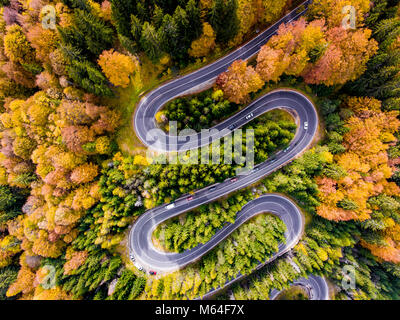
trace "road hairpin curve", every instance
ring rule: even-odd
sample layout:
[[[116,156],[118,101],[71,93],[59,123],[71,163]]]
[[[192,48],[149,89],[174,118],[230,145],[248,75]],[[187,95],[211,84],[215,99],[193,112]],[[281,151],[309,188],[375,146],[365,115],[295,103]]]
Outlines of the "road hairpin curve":
[[[299,12],[299,8],[295,9],[272,26],[238,49],[215,62],[197,71],[169,82],[152,91],[141,99],[133,118],[136,134],[145,145],[152,147],[146,138],[150,131],[157,131],[156,140],[164,142],[157,144],[158,151],[184,151],[204,146],[230,132],[233,123],[236,129],[267,112],[279,108],[288,111],[294,115],[299,125],[295,136],[287,150],[278,152],[272,162],[270,159],[257,166],[257,170],[251,171],[247,174],[215,185],[212,189],[208,187],[193,193],[193,200],[189,202],[184,198],[180,198],[172,204],[159,206],[146,212],[136,220],[130,231],[129,238],[130,255],[143,267],[161,272],[172,272],[195,262],[211,250],[249,219],[261,213],[269,212],[279,217],[286,224],[287,230],[285,234],[286,244],[279,244],[279,251],[266,261],[259,264],[258,269],[291,250],[298,242],[303,234],[304,220],[302,213],[293,201],[281,195],[275,194],[266,194],[246,204],[237,215],[235,223],[224,226],[206,243],[181,253],[165,253],[155,248],[152,242],[152,234],[156,227],[166,221],[233,192],[249,186],[286,165],[306,150],[312,142],[318,129],[318,116],[314,105],[306,96],[297,91],[285,89],[273,91],[257,99],[244,109],[215,127],[221,134],[204,138],[199,134],[195,138],[193,144],[182,142],[157,129],[155,118],[157,112],[169,101],[205,84],[208,84],[229,67],[233,61],[240,59],[246,60],[254,56],[260,49],[276,32],[281,24],[293,21],[305,14],[309,1],[302,3],[306,9]],[[323,278],[312,275],[307,279],[303,278],[296,280],[294,284],[302,285],[310,289],[310,299],[325,300],[329,299],[327,284]],[[210,297],[223,288],[219,287],[212,290],[201,298]],[[244,277],[240,274],[233,279],[228,280],[225,287]],[[279,292],[272,290],[270,298],[276,297]],[[245,117],[252,112],[251,120]]]

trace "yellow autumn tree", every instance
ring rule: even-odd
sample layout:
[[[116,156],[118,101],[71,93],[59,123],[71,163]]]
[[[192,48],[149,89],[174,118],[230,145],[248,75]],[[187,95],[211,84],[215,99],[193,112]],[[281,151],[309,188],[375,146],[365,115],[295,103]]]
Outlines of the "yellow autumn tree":
[[[40,286],[37,286],[34,293],[33,300],[73,300],[74,296],[61,289],[59,286],[57,286],[51,289],[44,289]]]
[[[9,298],[10,297],[14,296],[20,293],[27,294],[34,290],[33,282],[34,282],[35,277],[35,273],[34,273],[27,267],[21,266],[23,267],[19,270],[18,275],[16,280],[8,289],[6,294]]]
[[[278,19],[281,15],[288,1],[286,0],[262,0],[262,6],[263,10],[262,15],[262,21],[265,23],[269,23],[273,22]]]
[[[349,131],[343,136],[343,144],[347,151],[336,156],[335,161],[346,173],[345,177],[335,180],[325,177],[318,177],[316,181],[320,192],[319,197],[322,203],[316,210],[319,215],[329,220],[340,221],[356,220],[363,221],[370,219],[372,211],[368,203],[369,199],[382,193],[389,195],[396,195],[400,190],[394,183],[387,180],[394,174],[388,163],[389,159],[387,153],[389,146],[385,141],[389,135],[393,136],[400,126],[400,122],[397,118],[398,111],[382,112],[380,108],[380,101],[369,98],[351,98],[346,99],[344,107],[356,113],[345,122]],[[374,247],[376,252],[386,252]]]
[[[309,8],[309,13],[312,18],[317,19],[324,18],[330,28],[335,27],[341,26],[343,21],[346,19],[347,15],[352,14],[350,6],[354,8],[354,12],[356,20],[356,28],[363,24],[364,19],[365,15],[369,12],[371,4],[371,0],[313,0]]]
[[[28,64],[34,62],[35,58],[35,54],[34,50],[30,45],[23,31],[22,27],[16,24],[14,24],[7,27],[7,32],[4,38],[4,51],[7,57],[13,62],[21,64]]]
[[[252,27],[258,22],[258,16],[257,12],[261,5],[259,0],[238,0],[238,7],[236,13],[239,23],[239,30],[235,38],[231,42],[232,45],[239,45],[242,41],[245,34],[249,32]]]
[[[90,163],[86,163],[77,167],[72,171],[70,179],[75,183],[79,184],[82,183],[86,183],[91,181],[97,176],[98,172],[98,166],[94,164]]]
[[[215,39],[216,37],[214,31],[209,23],[205,22],[203,24],[203,28],[202,35],[197,39],[192,42],[191,47],[189,50],[189,55],[196,58],[207,56],[215,47]]]
[[[326,45],[324,20],[315,20],[309,23],[303,18],[290,24],[283,24],[279,27],[277,35],[273,36],[270,40],[261,50],[257,58],[258,65],[257,70],[265,81],[272,80],[276,81],[282,73],[298,76],[307,68],[310,62],[310,57],[314,55],[316,48],[321,50],[321,53]]]
[[[44,29],[41,24],[42,23],[38,23],[30,28],[27,33],[27,37],[32,46],[36,51],[36,58],[41,61],[46,62],[50,62],[49,54],[57,49],[58,41],[59,41],[57,32],[49,29]]]
[[[98,60],[98,64],[99,64],[102,70],[111,83],[116,86],[120,86],[124,88],[128,87],[130,82],[130,77],[133,73],[138,71],[139,65],[137,59],[128,56],[117,52],[112,49],[107,51],[103,51]]]

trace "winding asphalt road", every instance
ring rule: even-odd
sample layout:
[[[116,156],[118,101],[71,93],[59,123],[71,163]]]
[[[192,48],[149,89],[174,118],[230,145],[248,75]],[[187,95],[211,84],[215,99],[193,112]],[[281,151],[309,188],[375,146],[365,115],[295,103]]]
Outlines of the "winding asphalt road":
[[[310,300],[329,300],[329,290],[326,281],[321,277],[313,275],[309,275],[308,278],[300,278],[291,283],[292,286],[300,286],[306,289]],[[270,294],[270,299],[273,300],[277,298],[277,296],[284,290],[280,290],[273,289]]]
[[[195,72],[167,83],[151,92],[141,99],[134,116],[134,126],[137,136],[150,148],[160,151],[185,151],[208,145],[214,141],[232,133],[232,124],[236,130],[264,113],[277,108],[284,109],[294,115],[299,126],[295,136],[288,148],[275,154],[273,158],[238,176],[236,180],[229,179],[222,183],[198,191],[192,195],[193,199],[188,201],[187,197],[182,197],[171,204],[158,207],[148,211],[135,222],[129,234],[130,253],[136,262],[147,270],[151,269],[160,272],[172,272],[198,260],[222,241],[241,225],[256,215],[267,212],[273,213],[283,220],[287,227],[285,235],[286,244],[279,244],[279,250],[269,260],[259,264],[258,269],[287,252],[298,242],[302,234],[304,225],[302,214],[292,201],[280,195],[272,194],[266,195],[249,202],[237,215],[235,223],[224,226],[206,243],[181,253],[170,253],[162,252],[154,247],[151,237],[156,227],[163,222],[195,208],[253,184],[259,180],[289,163],[310,146],[318,127],[318,118],[315,108],[310,100],[300,93],[292,90],[281,90],[272,92],[256,100],[245,109],[213,128],[208,135],[192,134],[182,137],[169,135],[156,127],[155,114],[170,100],[206,83],[214,81],[217,75],[226,70],[231,63],[238,59],[247,59],[255,55],[277,30],[280,24],[295,20],[306,12],[295,9],[271,27],[243,46],[221,59]],[[240,275],[228,281],[224,287],[244,277]],[[216,288],[202,298],[212,295],[222,288]],[[251,119],[246,116],[252,113]],[[309,0],[303,4],[308,5]]]
[[[279,252],[274,255],[270,260],[272,260],[288,251],[298,242],[303,230],[302,214],[293,202],[282,196],[273,194],[269,194],[258,198],[245,205],[237,215],[234,224],[230,224],[219,230],[207,243],[199,245],[192,249],[184,251],[183,253],[168,253],[157,250],[154,246],[151,238],[154,230],[159,224],[180,214],[185,211],[192,210],[187,207],[193,207],[197,201],[201,204],[209,199],[196,198],[197,200],[190,203],[183,200],[181,205],[169,210],[158,210],[145,213],[142,217],[137,220],[131,232],[130,244],[137,261],[144,266],[148,266],[160,272],[172,272],[192,263],[211,250],[249,219],[263,213],[270,212],[279,217],[287,225],[287,230],[285,234],[286,244],[279,244]]]
[[[207,135],[196,134],[179,137],[166,134],[163,130],[159,129],[156,123],[155,118],[156,113],[169,101],[184,94],[192,89],[214,81],[219,74],[225,71],[237,59],[247,60],[257,54],[260,49],[276,32],[281,24],[293,21],[304,15],[307,10],[302,10],[298,7],[266,30],[262,32],[256,37],[234,51],[220,59],[194,72],[166,83],[152,91],[142,98],[137,107],[133,119],[133,124],[136,134],[143,143],[149,147],[161,151],[183,151],[192,149],[207,145],[212,141],[230,133],[227,129],[230,125],[235,123],[241,125],[247,123],[241,117],[245,112],[244,110],[237,115],[214,127],[220,133],[214,134],[211,132]],[[308,7],[309,0],[303,3],[304,7]],[[251,113],[251,107],[244,109]]]

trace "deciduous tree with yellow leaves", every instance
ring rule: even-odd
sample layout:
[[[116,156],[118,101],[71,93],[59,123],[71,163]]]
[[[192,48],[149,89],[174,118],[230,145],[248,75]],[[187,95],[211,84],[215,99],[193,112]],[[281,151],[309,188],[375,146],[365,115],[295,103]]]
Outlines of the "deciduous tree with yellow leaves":
[[[196,58],[203,57],[207,55],[214,49],[215,45],[215,34],[210,24],[206,22],[203,23],[203,28],[202,35],[197,39],[192,42],[191,47],[189,50],[189,55]]]
[[[125,55],[111,49],[107,51],[103,51],[98,60],[98,64],[99,64],[102,70],[111,83],[116,86],[120,86],[124,88],[128,87],[130,83],[130,76],[135,72],[139,72],[139,64],[136,58]]]

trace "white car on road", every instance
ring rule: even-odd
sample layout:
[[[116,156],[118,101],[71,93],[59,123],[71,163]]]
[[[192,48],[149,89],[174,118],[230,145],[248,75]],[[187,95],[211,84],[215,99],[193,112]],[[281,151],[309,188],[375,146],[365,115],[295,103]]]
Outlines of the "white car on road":
[[[252,118],[253,117],[253,113],[250,113],[250,114],[246,116],[246,120],[248,120]]]
[[[143,267],[137,263],[134,263],[134,265],[139,271],[143,271]]]
[[[173,209],[175,207],[175,203],[173,203],[166,206],[167,211],[168,210]]]

